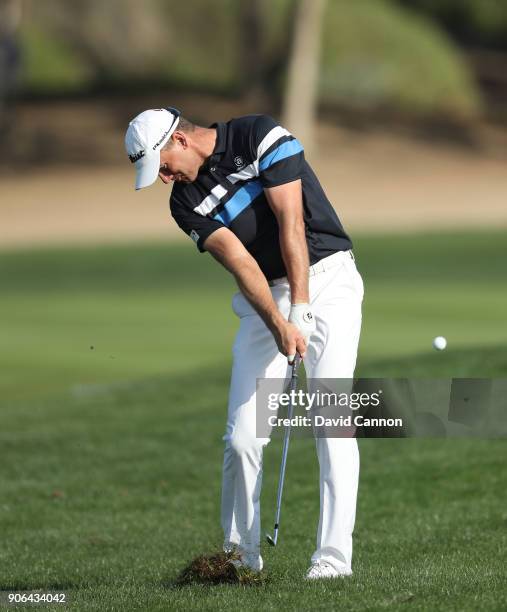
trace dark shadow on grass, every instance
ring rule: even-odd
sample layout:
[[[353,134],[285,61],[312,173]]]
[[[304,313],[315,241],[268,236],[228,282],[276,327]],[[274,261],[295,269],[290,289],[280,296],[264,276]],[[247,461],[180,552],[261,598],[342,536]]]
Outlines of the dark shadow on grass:
[[[48,581],[50,582],[42,581],[37,583],[29,582],[0,583],[0,592],[25,591],[34,591],[38,592],[45,591],[61,591],[74,590],[83,588],[83,584],[72,581]]]

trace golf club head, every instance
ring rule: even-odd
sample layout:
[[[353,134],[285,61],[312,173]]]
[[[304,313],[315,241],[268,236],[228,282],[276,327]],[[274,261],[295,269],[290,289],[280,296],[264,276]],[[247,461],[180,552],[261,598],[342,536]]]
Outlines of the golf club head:
[[[268,534],[266,534],[266,539],[269,544],[274,547],[275,545],[276,547],[276,542],[273,537]]]

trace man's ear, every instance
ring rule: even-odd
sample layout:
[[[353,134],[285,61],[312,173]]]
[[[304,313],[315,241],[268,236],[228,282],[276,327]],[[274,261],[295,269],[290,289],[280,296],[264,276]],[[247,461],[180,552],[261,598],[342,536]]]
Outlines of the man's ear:
[[[188,142],[186,138],[186,134],[184,132],[180,131],[175,131],[172,136],[172,138],[175,142],[179,144],[185,149],[188,147]]]

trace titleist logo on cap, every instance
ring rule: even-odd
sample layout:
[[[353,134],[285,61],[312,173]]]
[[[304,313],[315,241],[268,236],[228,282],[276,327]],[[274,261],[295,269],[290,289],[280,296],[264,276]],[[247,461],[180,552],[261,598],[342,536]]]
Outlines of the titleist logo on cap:
[[[135,154],[133,154],[128,156],[132,164],[133,163],[134,163],[140,159],[144,156],[145,156],[145,152],[146,151],[142,150]]]
[[[171,130],[171,128],[168,129],[168,130],[164,132],[159,140],[152,147],[154,151],[159,145],[160,145]]]

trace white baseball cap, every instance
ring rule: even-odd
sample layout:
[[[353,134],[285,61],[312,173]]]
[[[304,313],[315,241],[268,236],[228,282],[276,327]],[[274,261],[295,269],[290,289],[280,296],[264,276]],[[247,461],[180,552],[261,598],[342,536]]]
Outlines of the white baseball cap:
[[[160,151],[175,130],[179,123],[180,111],[171,107],[166,108],[146,110],[135,117],[129,124],[125,138],[125,147],[130,160],[136,166],[136,177],[135,186],[136,190],[152,185],[158,177],[160,166]]]

